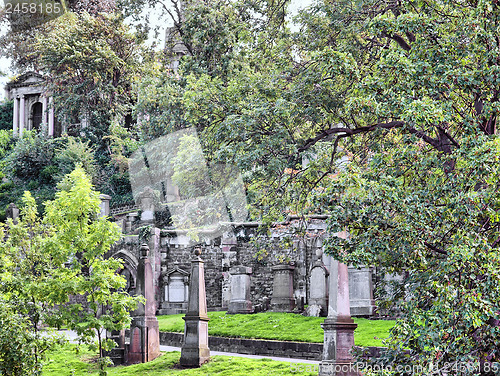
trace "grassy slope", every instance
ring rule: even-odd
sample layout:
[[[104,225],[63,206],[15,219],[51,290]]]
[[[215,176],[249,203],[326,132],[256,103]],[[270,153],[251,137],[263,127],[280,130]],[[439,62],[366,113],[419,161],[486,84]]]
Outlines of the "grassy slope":
[[[268,312],[249,315],[227,315],[223,312],[209,312],[209,334],[216,336],[283,340],[305,342],[323,342],[323,331],[320,325],[325,318],[309,317],[295,314]],[[388,336],[390,328],[394,325],[394,321],[358,319],[353,320],[359,325],[355,332],[355,344],[359,346],[382,346],[382,339]],[[158,316],[160,331],[184,332],[183,314],[178,315],[170,315]]]
[[[278,376],[296,374],[293,367],[298,367],[287,362],[278,362],[265,359],[255,359],[215,356],[212,361],[198,369],[180,369],[176,367],[180,356],[180,352],[169,352],[164,354],[152,362],[124,367],[123,366],[108,368],[108,376],[163,376],[167,375],[180,376],[205,376],[209,375],[232,376]],[[88,362],[92,354],[87,351],[82,351],[77,356],[73,350],[75,345],[69,345],[49,354],[49,361],[44,367],[42,376],[98,376],[96,365]],[[316,376],[317,372],[309,372],[311,365],[301,365],[306,372],[300,372],[301,376]]]

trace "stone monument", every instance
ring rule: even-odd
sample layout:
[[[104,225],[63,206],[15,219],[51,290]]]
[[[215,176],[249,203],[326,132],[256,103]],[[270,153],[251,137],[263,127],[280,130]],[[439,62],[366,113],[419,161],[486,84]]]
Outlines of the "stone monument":
[[[141,210],[141,221],[144,222],[149,223],[154,221],[155,204],[157,198],[153,190],[148,186],[138,197],[138,204]]]
[[[271,310],[277,312],[292,312],[295,307],[295,301],[293,295],[293,276],[295,265],[281,264],[272,267],[273,275],[273,291],[271,301]]]
[[[250,289],[251,285],[250,276],[252,272],[252,267],[237,266],[230,269],[231,279],[231,296],[228,308],[228,314],[245,314],[253,312],[253,306],[250,297]]]
[[[358,268],[352,267],[348,267],[349,275],[350,310],[351,316],[362,317],[368,317],[373,315],[376,310],[376,305],[373,296],[373,281],[372,283],[373,268],[363,266]]]
[[[20,212],[20,211],[14,203],[10,203],[7,208],[6,213],[7,218],[11,218],[14,224],[17,224]]]
[[[357,326],[352,319],[350,315],[348,269],[347,265],[340,263],[335,260],[331,260],[330,265],[330,277],[329,294],[328,315],[323,324],[321,325],[324,330],[324,339],[323,358],[319,368],[319,376],[333,375],[338,376],[356,376],[360,375],[355,366],[354,361],[350,352],[354,344],[354,331]]]
[[[191,273],[189,287],[189,294],[188,311],[184,317],[185,323],[184,342],[181,351],[180,365],[184,367],[199,367],[210,359],[210,351],[208,345],[208,323],[207,308],[204,273],[204,263],[200,257],[201,253],[201,248],[197,247],[195,250],[195,256],[191,263]]]
[[[180,268],[177,262],[175,262],[173,267],[168,269],[163,276],[164,296],[164,300],[159,311],[160,315],[169,314],[178,314],[186,312],[188,307],[189,285],[189,272]]]
[[[309,281],[310,282],[309,305],[306,311],[308,316],[326,316],[328,308],[328,301],[327,303],[328,293],[327,278],[329,273],[326,267],[322,261],[323,250],[319,247],[316,251],[316,256],[317,258],[311,269]]]
[[[145,304],[139,303],[137,308],[132,314],[133,318],[131,323],[130,334],[130,340],[127,363],[130,364],[143,363],[153,360],[160,355],[159,332],[159,325],[155,315],[155,299],[154,292],[153,273],[149,257],[149,248],[147,244],[143,244],[140,250],[141,258],[140,256],[137,272],[136,290],[137,294],[141,294],[146,300]]]
[[[100,194],[99,198],[100,198],[101,201],[100,206],[100,216],[103,217],[108,217],[110,214],[110,204],[111,196],[104,194]]]

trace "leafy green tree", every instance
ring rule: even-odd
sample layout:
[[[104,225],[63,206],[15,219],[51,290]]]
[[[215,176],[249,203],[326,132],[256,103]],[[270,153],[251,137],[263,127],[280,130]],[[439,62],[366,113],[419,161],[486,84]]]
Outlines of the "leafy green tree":
[[[40,36],[37,42],[37,50],[42,69],[48,76],[48,85],[53,95],[57,113],[61,120],[74,124],[81,125],[72,131],[81,132],[94,143],[98,143],[107,132],[113,118],[121,119],[128,113],[133,102],[132,82],[139,70],[138,49],[134,35],[118,16],[111,14],[100,14],[94,17],[85,12],[79,15],[68,13],[54,21],[55,23],[48,34]]]
[[[430,367],[459,366],[471,361],[481,362],[485,369],[498,359],[499,298],[494,287],[498,282],[498,240],[497,166],[498,152],[496,130],[499,102],[497,77],[499,69],[497,29],[500,21],[500,7],[496,1],[340,1],[318,1],[296,17],[299,33],[292,33],[278,17],[250,24],[251,39],[232,39],[232,62],[225,71],[192,68],[204,64],[203,54],[194,53],[180,65],[178,76],[172,75],[168,90],[180,85],[182,93],[169,98],[164,90],[161,96],[170,112],[180,111],[174,123],[177,128],[196,126],[208,160],[235,164],[244,172],[256,216],[281,216],[288,211],[305,214],[320,211],[331,213],[329,232],[348,231],[351,236],[345,241],[332,239],[327,250],[343,262],[375,264],[388,271],[407,272],[406,287],[411,293],[403,316],[388,342],[390,350],[381,362],[402,365],[422,365],[427,373]],[[143,111],[161,123],[161,109],[156,111]],[[270,14],[273,6],[264,2],[262,14]],[[194,29],[202,35],[210,35],[199,23]],[[471,370],[457,369],[454,374],[476,374]],[[148,108],[154,108],[154,101],[149,98]]]
[[[46,239],[46,248],[59,259],[69,263],[66,268],[58,269],[59,279],[71,281],[73,289],[70,294],[86,296],[87,305],[72,304],[65,317],[72,329],[76,330],[83,342],[92,343],[95,336],[98,340],[99,357],[103,357],[103,350],[109,350],[114,344],[103,337],[103,330],[120,330],[130,323],[129,312],[136,307],[138,299],[130,296],[121,290],[126,284],[125,279],[115,273],[122,265],[118,259],[104,257],[111,247],[120,237],[120,230],[116,224],[109,222],[105,217],[100,217],[99,194],[93,190],[91,182],[81,167],[78,167],[59,184],[60,190],[53,201],[46,203],[44,222],[54,229],[54,235]]]
[[[2,341],[6,341],[6,336],[12,335],[14,347],[2,346],[2,366],[7,375],[40,375],[45,353],[61,340],[49,330],[42,333],[41,325],[54,319],[54,307],[65,302],[57,292],[62,292],[66,281],[54,279],[54,270],[57,266],[53,259],[44,253],[43,238],[50,235],[51,231],[43,227],[37,216],[36,202],[28,191],[23,198],[23,205],[21,209],[21,220],[16,223],[9,219],[6,226],[0,226],[0,235],[4,240],[0,245],[0,297],[5,313],[9,315],[10,320],[2,316]],[[4,325],[13,324],[10,328]]]
[[[104,330],[120,330],[130,322],[129,312],[136,307],[138,301],[121,290],[126,284],[126,280],[114,272],[121,267],[120,261],[103,257],[118,238],[121,232],[115,224],[100,216],[99,194],[93,190],[91,182],[81,167],[77,168],[62,180],[54,200],[45,203],[46,208],[43,220],[38,217],[35,201],[29,192],[25,193],[19,223],[8,222],[3,235],[6,239],[0,246],[1,271],[0,276],[0,294],[20,318],[20,325],[27,321],[30,334],[36,341],[32,346],[36,365],[41,369],[41,356],[56,340],[41,332],[41,324],[57,327],[65,325],[77,332],[81,341],[90,344],[99,350],[99,357],[103,358],[103,351],[111,348],[114,344],[103,336]],[[86,304],[73,303],[69,298],[80,295],[86,299]],[[97,345],[93,344],[97,337]]]
[[[0,104],[0,130],[8,130],[12,129],[13,107],[13,102],[11,101],[6,101]]]
[[[41,366],[39,358],[37,362],[36,356],[39,342],[30,330],[30,326],[23,316],[19,315],[4,301],[0,300],[0,373],[6,376],[40,375]]]
[[[6,57],[12,61],[11,69],[20,73],[24,73],[30,70],[39,72],[41,67],[37,51],[36,42],[42,34],[47,35],[57,23],[51,21],[69,11],[74,13],[81,14],[85,12],[95,16],[100,13],[113,13],[116,9],[114,0],[103,0],[99,1],[89,0],[68,0],[57,2],[60,4],[56,8],[52,7],[48,8],[56,11],[42,13],[36,12],[21,13],[13,12],[7,12],[7,1],[0,8],[0,27],[3,31],[0,37],[0,56]],[[44,5],[53,1],[43,2],[36,3]]]

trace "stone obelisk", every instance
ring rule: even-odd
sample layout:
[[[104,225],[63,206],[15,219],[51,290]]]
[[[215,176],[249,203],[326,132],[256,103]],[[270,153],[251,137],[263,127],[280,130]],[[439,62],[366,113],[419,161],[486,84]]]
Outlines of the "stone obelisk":
[[[354,331],[357,326],[352,319],[350,315],[349,289],[348,270],[347,265],[332,259],[330,265],[329,297],[328,308],[328,315],[321,327],[324,329],[324,342],[323,359],[320,364],[319,373],[320,376],[334,375],[337,376],[356,376],[361,375],[356,368],[350,351],[354,345]]]
[[[140,251],[141,256],[139,261],[137,273],[137,293],[143,296],[146,300],[145,304],[139,303],[136,310],[132,313],[133,317],[130,330],[130,343],[127,356],[129,364],[142,363],[150,361],[154,359],[160,355],[159,332],[159,325],[155,315],[155,303],[153,277],[152,267],[149,258],[149,248],[147,244],[142,244]]]
[[[184,367],[199,367],[210,359],[210,351],[208,345],[208,322],[205,283],[204,272],[204,263],[200,257],[201,253],[201,248],[196,247],[194,259],[191,262],[191,274],[189,286],[188,311],[184,317],[185,325],[184,342],[181,351],[180,365]]]

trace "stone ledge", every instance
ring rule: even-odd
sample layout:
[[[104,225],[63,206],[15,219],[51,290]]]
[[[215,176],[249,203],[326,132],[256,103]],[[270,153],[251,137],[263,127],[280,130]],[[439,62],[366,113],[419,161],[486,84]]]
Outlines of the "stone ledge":
[[[213,336],[209,336],[209,347],[211,351],[227,352],[256,355],[315,360],[321,360],[323,351],[323,343],[315,343],[284,341],[248,339],[242,338],[233,338]],[[165,346],[182,347],[184,333],[164,332],[160,332],[160,344]],[[372,357],[378,355],[381,348],[377,347],[366,347],[366,356]]]

